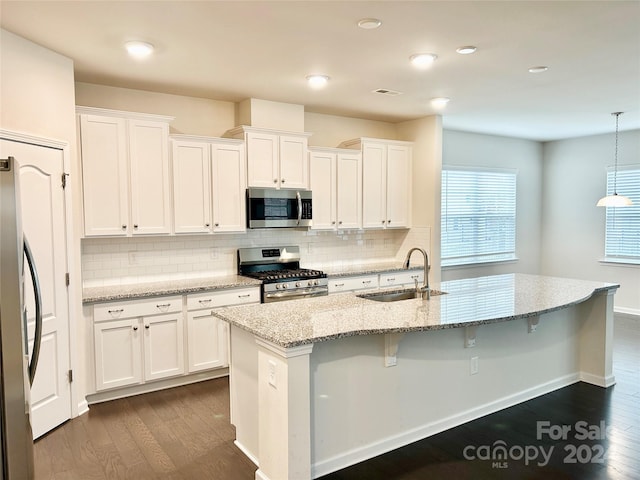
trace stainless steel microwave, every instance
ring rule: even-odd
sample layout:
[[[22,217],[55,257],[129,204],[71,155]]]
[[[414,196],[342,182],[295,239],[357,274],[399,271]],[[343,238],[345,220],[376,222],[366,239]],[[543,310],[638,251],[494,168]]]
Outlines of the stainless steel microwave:
[[[311,227],[312,217],[312,192],[307,190],[282,189],[278,190],[274,189],[248,188],[247,193],[247,227],[252,228]]]

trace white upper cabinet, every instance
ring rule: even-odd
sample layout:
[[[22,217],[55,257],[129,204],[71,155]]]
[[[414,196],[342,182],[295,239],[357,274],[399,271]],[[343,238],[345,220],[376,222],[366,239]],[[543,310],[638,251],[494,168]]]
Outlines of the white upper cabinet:
[[[149,234],[170,234],[171,205],[168,144],[169,124],[173,117],[168,117],[85,107],[77,107],[82,170],[85,236],[121,236]]]
[[[247,168],[247,183],[248,187],[269,188],[286,188],[309,189],[309,181],[307,147],[309,134],[278,131],[253,127],[241,126],[229,131],[224,135],[228,137],[244,139],[246,144]]]
[[[309,156],[310,184],[313,195],[313,218],[312,229],[322,230],[333,229],[355,229],[362,228],[362,166],[361,153],[351,150],[311,147]]]
[[[172,152],[174,230],[176,234],[185,233],[241,232],[246,231],[245,160],[244,146],[242,141],[236,140],[180,135],[171,135]]]
[[[361,138],[345,142],[340,146],[362,149],[362,225],[364,229],[383,228],[406,228],[410,226],[411,216],[411,185],[412,143],[408,142],[367,138]]]

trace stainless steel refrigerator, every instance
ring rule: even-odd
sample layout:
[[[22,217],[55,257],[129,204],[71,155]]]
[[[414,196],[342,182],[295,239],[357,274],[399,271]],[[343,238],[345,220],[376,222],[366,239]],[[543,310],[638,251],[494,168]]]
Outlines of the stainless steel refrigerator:
[[[0,480],[13,480],[32,479],[34,475],[33,441],[30,417],[30,386],[35,375],[39,350],[41,330],[41,298],[38,279],[30,249],[21,229],[19,177],[19,166],[13,157],[0,160],[0,446],[0,458],[2,466]],[[24,287],[25,275],[33,282],[36,300],[35,305],[36,330],[30,359],[28,347]]]

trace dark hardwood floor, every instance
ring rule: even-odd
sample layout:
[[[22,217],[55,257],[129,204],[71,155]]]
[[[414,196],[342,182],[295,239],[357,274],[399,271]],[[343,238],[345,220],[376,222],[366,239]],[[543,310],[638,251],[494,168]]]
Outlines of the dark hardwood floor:
[[[640,322],[618,317],[615,324],[614,371],[618,384],[608,389],[579,383],[496,413],[326,476],[322,480],[533,479],[640,480]],[[126,479],[253,480],[256,467],[233,445],[234,430],[229,421],[228,379],[218,379],[196,384],[94,405],[87,414],[67,422],[35,442],[36,479]],[[538,435],[537,422],[547,421],[550,434],[565,424],[572,428],[563,438],[555,439],[548,434]],[[507,455],[503,460],[484,460],[484,455],[496,453],[501,441],[506,445]],[[602,423],[608,428],[604,435],[596,430]],[[580,438],[585,431],[589,436]]]

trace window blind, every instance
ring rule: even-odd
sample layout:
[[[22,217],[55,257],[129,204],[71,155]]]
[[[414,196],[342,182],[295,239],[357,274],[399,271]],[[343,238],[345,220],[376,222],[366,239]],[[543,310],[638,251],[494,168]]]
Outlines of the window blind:
[[[632,199],[633,205],[626,207],[606,207],[605,257],[614,260],[622,260],[627,259],[640,262],[640,165],[618,167],[617,178],[617,193]],[[612,167],[607,173],[607,195],[614,194],[614,170]]]
[[[441,265],[448,266],[508,260],[515,258],[516,185],[516,170],[492,170],[445,167],[442,172],[441,231]]]

